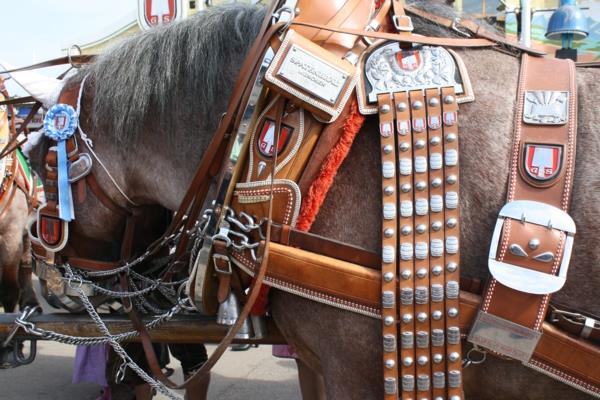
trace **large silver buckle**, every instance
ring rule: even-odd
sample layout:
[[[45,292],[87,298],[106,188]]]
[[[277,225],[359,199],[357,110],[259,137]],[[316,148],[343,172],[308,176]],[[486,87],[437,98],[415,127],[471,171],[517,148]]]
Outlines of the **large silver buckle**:
[[[495,279],[506,286],[522,292],[541,295],[557,292],[565,285],[573,244],[573,240],[576,229],[574,221],[567,213],[556,207],[543,203],[535,201],[520,200],[508,203],[500,211],[494,231],[490,247],[488,264],[490,272]],[[536,271],[496,260],[497,252],[503,225],[506,218],[548,227],[548,229],[557,229],[566,233],[566,240],[558,275],[553,275]]]

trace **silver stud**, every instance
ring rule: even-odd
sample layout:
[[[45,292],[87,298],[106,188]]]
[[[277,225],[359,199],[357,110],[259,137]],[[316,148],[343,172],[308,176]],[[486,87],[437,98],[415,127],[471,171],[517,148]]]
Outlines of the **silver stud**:
[[[460,338],[461,340],[460,333],[460,328],[455,326],[453,327],[449,327],[447,330],[447,340],[449,344],[460,344]]]
[[[412,187],[411,184],[407,183],[401,185],[401,189],[403,193],[407,193],[411,191]]]
[[[431,185],[436,188],[441,186],[442,182],[443,181],[439,178],[435,178],[431,181]]]
[[[430,138],[430,144],[433,146],[438,146],[436,145],[440,144],[441,140],[439,136],[434,136]]]
[[[426,189],[427,187],[427,185],[425,181],[418,181],[415,186],[418,191],[422,191]]]
[[[385,366],[387,369],[391,369],[395,367],[395,361],[392,359],[387,359],[385,362]]]
[[[432,268],[432,274],[435,276],[440,276],[443,271],[443,270],[442,266],[437,265]]]
[[[452,307],[448,309],[448,316],[452,318],[456,317],[458,314],[458,309],[453,307]]]
[[[454,96],[450,95],[448,95],[444,97],[444,103],[446,104],[450,104],[454,103],[455,99]]]
[[[412,232],[412,227],[408,225],[406,225],[401,228],[401,230],[402,234],[406,236],[411,234]]]
[[[384,323],[386,326],[390,326],[394,324],[395,320],[394,317],[390,316],[386,316],[384,319]]]
[[[440,103],[438,98],[437,97],[433,97],[429,99],[429,105],[433,107],[435,107],[439,106]]]
[[[396,338],[394,335],[390,334],[386,334],[383,338],[383,346],[384,352],[395,352],[396,350]]]
[[[423,107],[423,103],[421,101],[417,100],[412,103],[412,107],[414,110],[418,110],[422,108]]]
[[[441,329],[432,329],[431,334],[431,340],[432,346],[437,347],[443,346],[444,344],[444,331]]]
[[[413,363],[413,359],[410,357],[405,357],[403,360],[403,365],[407,367],[411,366]]]
[[[417,270],[416,275],[418,278],[422,279],[426,277],[427,275],[427,270],[425,268],[421,268]]]
[[[390,377],[386,377],[384,380],[384,392],[389,395],[394,395],[397,391],[397,383],[396,378]]]
[[[393,150],[393,146],[388,144],[388,145],[383,146],[383,148],[382,150],[384,154],[390,154]]]
[[[457,270],[458,266],[457,264],[453,262],[449,262],[446,267],[447,271],[450,272],[455,272]]]
[[[398,102],[400,103],[396,104],[396,109],[401,112],[406,111],[408,107],[407,103],[403,102]]]
[[[418,348],[428,348],[429,346],[429,336],[428,332],[424,331],[418,331],[417,334],[416,339],[416,343]]]
[[[402,270],[401,277],[405,280],[407,280],[411,278],[412,274],[410,270],[404,270],[403,272]]]
[[[402,376],[402,390],[410,392],[414,391],[415,381],[414,377],[415,376],[406,374]]]
[[[446,177],[446,182],[451,185],[455,184],[457,182],[457,178],[456,175],[450,175]]]
[[[444,400],[444,398],[440,396],[438,396],[433,399],[435,400]]]
[[[409,305],[413,304],[413,289],[409,287],[405,287],[401,289],[400,300],[401,298],[401,304],[404,305]]]
[[[394,192],[394,187],[392,186],[386,186],[384,189],[384,194],[387,196],[389,196],[393,194]]]
[[[455,133],[449,133],[447,134],[446,134],[445,138],[447,142],[451,143],[455,141],[456,141],[457,137]]]
[[[460,354],[457,352],[451,352],[448,356],[449,361],[454,362],[458,361],[460,358]]]
[[[443,226],[442,222],[438,221],[434,221],[431,225],[432,230],[435,231],[439,231],[442,227]]]
[[[430,380],[428,375],[426,374],[419,374],[417,378],[417,391],[429,391],[430,385]],[[422,398],[419,400],[428,400],[428,397],[424,397],[426,398]]]
[[[457,219],[452,217],[447,219],[446,223],[449,228],[453,228],[456,227],[457,223]]]
[[[387,238],[392,238],[395,232],[393,228],[386,228],[384,231],[384,236]]]
[[[458,395],[455,395],[451,396],[449,400],[461,400],[461,397]]]
[[[425,224],[418,224],[415,229],[417,232],[417,233],[421,234],[426,232],[427,228]]]
[[[390,112],[391,108],[389,104],[384,104],[380,106],[380,111],[382,114],[386,114]]]
[[[459,296],[459,282],[457,281],[451,280],[446,283],[446,297],[449,299],[457,299]]]
[[[385,282],[391,282],[394,278],[394,273],[390,272],[386,272],[383,276]]]
[[[417,314],[417,320],[420,322],[424,322],[426,321],[428,317],[427,313],[423,312],[421,312]]]
[[[442,317],[442,312],[438,310],[432,312],[432,318],[435,320],[440,320]]]
[[[448,371],[448,386],[452,388],[457,388],[461,386],[461,372],[457,370],[450,370],[452,371]],[[461,397],[457,395],[450,397],[450,400],[461,400]]]
[[[432,361],[437,364],[441,363],[443,360],[443,355],[438,353],[436,354],[434,354],[432,358]]]
[[[536,238],[529,240],[528,246],[531,250],[535,250],[539,247],[540,243],[540,240]]]
[[[402,152],[405,152],[409,150],[410,148],[410,144],[407,142],[403,142],[401,143],[400,143],[399,147]]]
[[[437,389],[443,389],[445,386],[445,373],[443,372],[439,372],[439,371],[433,373],[433,387]],[[443,398],[439,400],[444,400]],[[434,399],[438,400],[438,398]]]
[[[414,346],[414,337],[413,332],[409,331],[404,331],[403,333],[402,331],[401,341],[401,345],[402,349],[412,349]]]
[[[427,364],[428,362],[429,361],[427,356],[419,356],[417,362],[420,366],[423,366]]]
[[[423,149],[425,146],[425,141],[421,139],[420,139],[415,142],[415,147],[418,149]]]
[[[408,323],[412,322],[413,318],[412,314],[407,313],[402,316],[402,320],[404,323]]]
[[[431,297],[433,302],[439,302],[443,301],[444,297],[444,288],[442,284],[441,284],[436,283],[431,285]]]
[[[267,165],[264,161],[260,161],[257,168],[257,175],[260,176],[265,169]]]
[[[382,296],[382,307],[385,308],[394,308],[395,304],[395,293],[392,291],[383,291]]]

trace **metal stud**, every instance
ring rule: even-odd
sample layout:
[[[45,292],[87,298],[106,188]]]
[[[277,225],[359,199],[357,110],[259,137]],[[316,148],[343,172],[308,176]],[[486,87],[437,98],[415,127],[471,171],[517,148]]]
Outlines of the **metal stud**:
[[[384,380],[384,390],[386,394],[391,395],[395,394],[397,391],[397,382],[395,378],[391,377],[386,377]]]
[[[448,281],[446,284],[446,297],[449,299],[457,299],[459,295],[459,282],[457,281]]]
[[[260,176],[265,169],[267,165],[264,161],[260,161],[258,164],[257,171],[257,175]]]
[[[410,391],[408,392],[414,391],[415,381],[414,376],[412,375],[408,375],[408,374],[402,376],[402,389],[405,391]]]
[[[443,389],[445,386],[445,373],[443,372],[434,372],[433,375],[433,387],[437,389]]]
[[[388,145],[383,146],[382,150],[384,154],[390,154],[393,150],[393,146],[388,144]]]
[[[421,139],[420,139],[415,142],[415,147],[418,149],[423,149],[425,146],[425,141]]]
[[[406,236],[411,234],[412,232],[412,227],[408,225],[406,225],[401,228],[401,230],[402,234]]]
[[[427,313],[423,312],[419,312],[417,315],[417,319],[419,322],[423,322],[427,321],[428,316]]]
[[[414,110],[418,110],[422,108],[423,107],[423,103],[421,101],[417,100],[412,103],[412,107]]]
[[[457,370],[450,370],[452,371],[448,371],[448,386],[453,388],[457,388],[461,386],[461,372]],[[460,396],[453,396],[449,399],[452,400],[461,400]]]
[[[432,360],[434,363],[438,364],[442,362],[443,360],[443,355],[438,353],[437,353],[433,355]]]
[[[386,228],[384,231],[384,236],[387,238],[392,238],[395,232],[393,228]]]
[[[443,226],[442,222],[438,221],[434,221],[431,225],[432,230],[435,231],[439,231],[442,227]]]
[[[394,273],[392,272],[386,272],[383,276],[384,281],[387,282],[391,282],[394,278]]]
[[[429,299],[428,291],[427,287],[420,286],[415,289],[415,303],[420,304],[427,304]],[[421,313],[417,314],[417,318],[421,321]]]
[[[441,142],[441,138],[438,136],[434,136],[430,138],[430,143],[432,146],[436,146],[440,144]]]
[[[535,250],[539,247],[540,243],[540,240],[536,238],[529,240],[528,246],[531,250]]]
[[[409,287],[406,287],[401,289],[400,298],[402,306],[403,305],[411,305],[413,302],[413,289]]]
[[[394,308],[395,304],[395,293],[391,291],[384,291],[382,294],[382,307],[385,308]]]
[[[395,352],[396,350],[396,338],[394,335],[390,334],[386,334],[383,338],[383,348],[384,352]]]
[[[439,106],[440,103],[438,98],[437,97],[433,97],[429,99],[429,105],[433,107],[435,107]]]
[[[444,398],[440,396],[438,396],[433,399],[435,400],[444,400]]]
[[[458,316],[458,309],[453,307],[452,307],[448,309],[448,316],[452,318]]]
[[[385,362],[385,366],[387,369],[391,369],[395,367],[396,364],[394,360],[392,359],[387,359]]]
[[[432,346],[436,347],[443,346],[444,344],[444,331],[441,329],[433,329],[431,332],[431,340]]]
[[[418,232],[416,233],[422,234],[426,232],[427,228],[425,224],[418,224],[415,229]]]
[[[403,333],[402,331],[401,341],[401,345],[402,349],[412,349],[414,346],[414,337],[413,332],[409,331],[404,331]],[[412,364],[412,360],[411,358],[411,362]]]
[[[445,138],[447,142],[451,143],[455,141],[456,141],[457,137],[455,133],[449,133],[447,134],[446,134]]]
[[[407,313],[402,316],[402,320],[404,323],[408,323],[412,322],[413,318],[412,314]]]
[[[390,326],[394,324],[395,320],[394,317],[390,316],[386,316],[384,319],[384,323],[386,326]]]
[[[455,262],[449,262],[446,267],[447,271],[450,272],[455,272],[457,270],[458,266]]]
[[[380,107],[380,111],[382,114],[386,114],[390,112],[391,110],[391,108],[389,104],[382,104]]]
[[[436,188],[441,186],[442,182],[443,181],[439,178],[435,178],[431,181],[431,185]]]
[[[453,228],[456,227],[457,223],[457,219],[452,217],[447,219],[446,224],[449,228]]]
[[[458,395],[455,395],[451,396],[449,400],[461,400],[461,397]]]
[[[448,95],[444,97],[444,103],[447,104],[453,104],[455,100],[454,96],[450,95]]]
[[[435,276],[440,276],[443,271],[443,270],[442,266],[441,266],[437,265],[439,266],[434,266],[432,269],[432,274]]]
[[[422,331],[418,331],[417,334],[416,339],[416,343],[418,348],[428,348],[429,346],[429,336],[428,332]]]
[[[425,268],[421,268],[417,270],[416,275],[418,278],[422,279],[426,277],[427,275],[427,270]]]
[[[399,145],[399,149],[403,152],[405,152],[409,150],[410,148],[410,144],[407,142],[403,142]]]
[[[403,360],[403,365],[407,367],[411,366],[413,363],[413,359],[410,357],[405,357]]]
[[[411,184],[407,183],[401,185],[401,190],[403,193],[407,193],[411,191],[412,187]]]
[[[422,191],[426,189],[427,187],[427,185],[425,181],[418,181],[415,186],[418,191]]]
[[[394,192],[394,187],[392,186],[386,186],[384,189],[384,194],[387,196],[389,196],[393,194]]]
[[[403,272],[402,270],[401,277],[405,280],[407,280],[411,278],[412,274],[413,273],[409,270],[404,270]]]
[[[449,344],[460,344],[460,338],[461,340],[460,333],[460,328],[455,326],[453,327],[449,327],[447,330],[447,340]]]
[[[446,182],[451,185],[455,184],[457,182],[457,178],[456,175],[450,175],[446,177]]]
[[[449,361],[454,362],[458,361],[460,358],[460,354],[457,352],[451,352],[448,356]]]
[[[441,320],[442,316],[443,315],[441,311],[437,310],[432,312],[432,318],[437,321],[440,320]]]
[[[433,302],[439,302],[443,301],[444,297],[444,288],[442,284],[437,284],[437,283],[431,285],[431,298]]]
[[[401,112],[406,111],[408,107],[407,103],[403,102],[398,102],[400,103],[396,104],[396,109]]]
[[[429,391],[430,385],[430,380],[428,375],[426,374],[419,374],[417,378],[417,390],[420,391]]]

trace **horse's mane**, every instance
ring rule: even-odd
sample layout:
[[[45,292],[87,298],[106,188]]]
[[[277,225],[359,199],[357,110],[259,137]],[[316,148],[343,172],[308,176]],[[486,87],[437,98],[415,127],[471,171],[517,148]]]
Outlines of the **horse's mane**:
[[[72,78],[72,82],[80,81],[87,74],[90,85],[86,84],[86,94],[93,85],[94,94],[92,123],[105,134],[113,135],[122,142],[129,142],[150,126],[161,129],[167,136],[181,122],[176,119],[181,116],[181,109],[194,110],[187,115],[196,115],[198,119],[211,114],[216,103],[223,103],[222,97],[229,93],[222,93],[223,84],[235,78],[240,67],[239,60],[245,55],[257,33],[265,13],[265,8],[261,6],[232,5],[212,8],[180,22],[140,33],[122,42],[105,52],[91,65]]]
[[[165,136],[191,121],[181,121],[183,116],[195,115],[193,123],[205,129],[214,129],[216,121],[215,111],[225,107],[230,92],[224,91],[224,87],[231,87],[239,69],[242,60],[256,35],[265,12],[265,7],[237,4],[211,8],[183,21],[157,28],[135,35],[103,53],[95,62],[71,79],[70,83],[79,82],[85,75],[89,76],[86,86],[86,94],[93,87],[94,92],[91,118],[95,128],[106,134],[113,136],[123,144],[127,144],[149,129],[160,129]],[[432,36],[456,36],[455,32],[417,17],[413,17],[416,33]],[[458,16],[453,8],[438,1],[418,0],[410,3],[431,13],[451,18]],[[182,108],[188,111],[182,115]]]

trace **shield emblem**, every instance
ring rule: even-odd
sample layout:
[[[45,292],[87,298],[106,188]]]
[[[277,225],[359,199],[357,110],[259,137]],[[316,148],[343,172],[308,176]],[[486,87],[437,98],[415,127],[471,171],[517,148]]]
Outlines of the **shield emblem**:
[[[409,134],[410,132],[410,122],[407,120],[398,120],[397,123],[397,129],[399,134],[403,136]]]
[[[435,130],[435,129],[439,129],[441,125],[441,120],[440,115],[430,115],[428,119],[429,128]]]
[[[421,55],[420,51],[401,51],[396,54],[396,60],[398,65],[402,70],[407,71],[415,71],[421,66],[422,62]]]
[[[55,246],[59,244],[61,240],[62,236],[62,223],[60,219],[55,218],[43,215],[40,215],[41,222],[40,227],[41,232],[40,233],[41,237],[45,243],[51,246]]]
[[[525,144],[524,151],[524,169],[529,177],[537,181],[547,181],[552,179],[557,176],[560,171],[562,163],[562,145],[530,144]]]
[[[416,118],[414,119],[413,120],[413,130],[416,132],[422,132],[424,131],[426,127],[425,122],[425,118]]]
[[[261,130],[257,140],[257,146],[260,153],[262,156],[270,158],[274,154],[275,136],[275,121],[267,118],[265,119]],[[278,154],[281,154],[287,145],[293,131],[293,128],[282,124],[278,145]]]
[[[157,26],[169,23],[181,17],[182,11],[181,0],[138,0],[138,24],[145,30]]]

